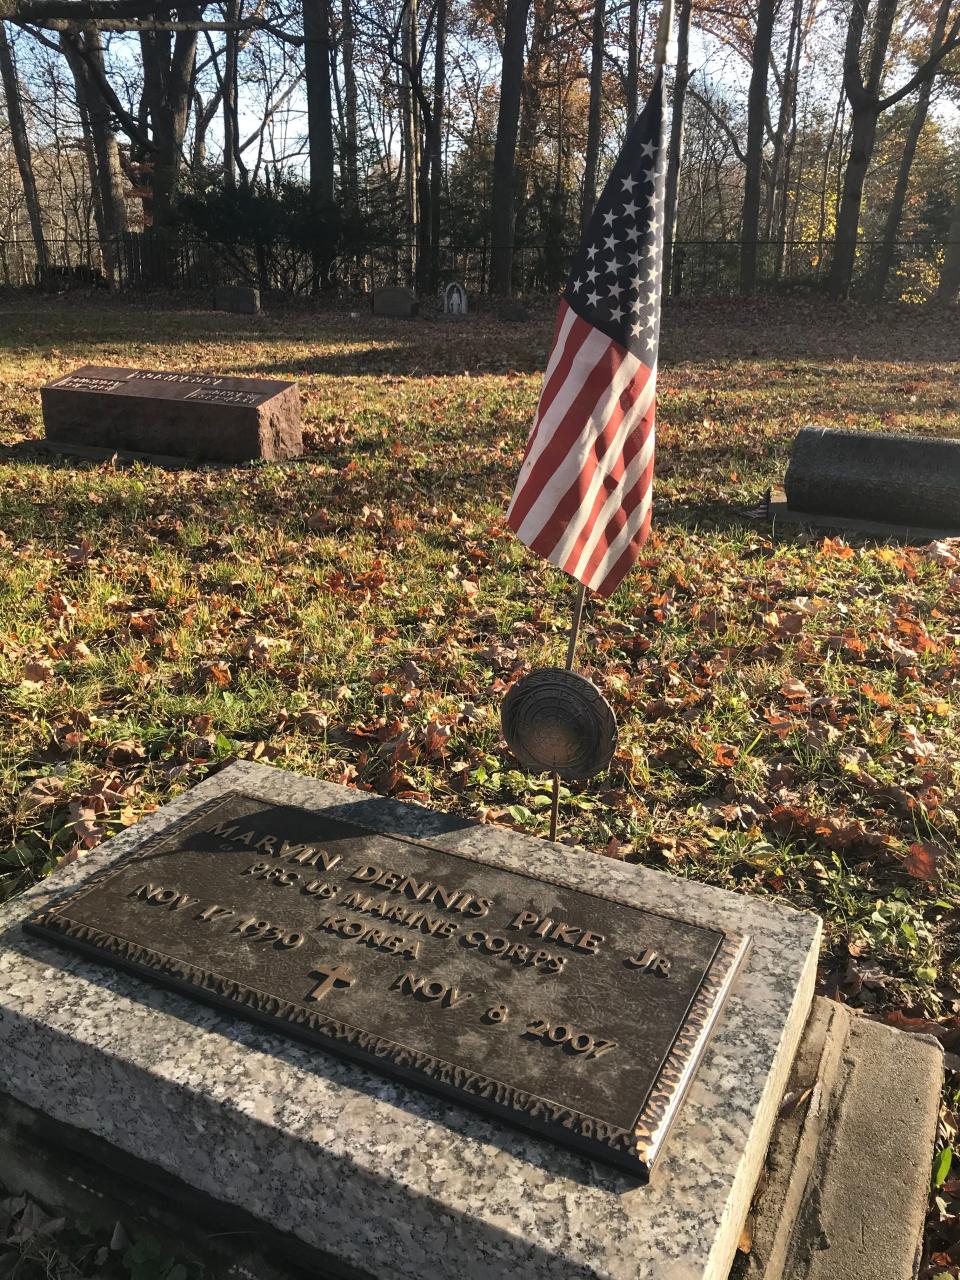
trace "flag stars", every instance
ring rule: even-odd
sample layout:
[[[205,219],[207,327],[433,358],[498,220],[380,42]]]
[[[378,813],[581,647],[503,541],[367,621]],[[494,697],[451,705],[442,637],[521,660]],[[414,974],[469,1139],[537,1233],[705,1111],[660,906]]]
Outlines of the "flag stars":
[[[645,158],[650,158],[652,161],[658,150],[652,141],[646,141],[641,148],[641,155]]]
[[[604,221],[605,226],[612,227],[615,220],[615,214],[612,208],[604,214],[603,222]]]
[[[617,243],[616,234],[612,234],[604,238],[604,247],[608,250],[615,251]]]
[[[625,193],[632,196],[633,188],[637,185],[637,180],[629,175],[622,180],[622,188]]]
[[[623,317],[625,313],[623,308],[619,304],[611,309],[610,314],[611,319],[619,322]]]
[[[639,207],[632,198],[624,207],[624,215],[632,217],[636,214],[640,206]]]
[[[591,307],[596,308],[600,300],[600,296],[594,289],[587,297],[586,301]]]

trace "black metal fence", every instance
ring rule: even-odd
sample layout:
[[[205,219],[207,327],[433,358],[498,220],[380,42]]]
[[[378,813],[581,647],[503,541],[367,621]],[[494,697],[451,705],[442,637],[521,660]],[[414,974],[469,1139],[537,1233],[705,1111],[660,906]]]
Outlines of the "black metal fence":
[[[58,291],[107,286],[110,272],[119,290],[209,290],[219,284],[253,284],[291,299],[311,294],[316,273],[309,253],[233,244],[227,251],[202,241],[152,231],[127,234],[104,246],[94,239],[56,239],[46,244],[47,268],[40,272],[32,240],[0,240],[0,286]],[[681,240],[674,244],[671,292],[693,296],[733,294],[739,289],[740,243],[728,240]],[[765,292],[817,292],[826,283],[832,252],[831,241],[810,239],[758,244],[758,290]],[[357,296],[383,284],[413,284],[409,250],[401,244],[368,245],[335,259],[331,276],[335,290],[344,296]],[[935,294],[945,247],[941,241],[915,239],[897,241],[884,293],[888,300],[923,301]],[[514,251],[513,286],[518,294],[552,292],[562,287],[575,245],[518,244]],[[490,246],[445,244],[441,248],[439,274],[441,281],[458,280],[475,296],[487,290]],[[854,293],[875,292],[882,247],[878,240],[859,241],[854,278]]]

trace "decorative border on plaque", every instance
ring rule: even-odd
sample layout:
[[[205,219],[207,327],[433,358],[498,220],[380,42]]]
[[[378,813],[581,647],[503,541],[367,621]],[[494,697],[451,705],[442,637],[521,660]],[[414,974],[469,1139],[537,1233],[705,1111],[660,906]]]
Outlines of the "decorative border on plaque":
[[[561,1104],[324,1014],[295,1001],[286,1000],[199,966],[68,917],[66,909],[130,864],[163,850],[237,798],[282,807],[281,801],[234,789],[205,803],[153,835],[78,888],[70,889],[23,921],[26,929],[43,938],[61,937],[92,958],[109,956],[114,964],[138,976],[152,976],[179,992],[204,998],[223,1009],[282,1021],[313,1045],[326,1043],[367,1066],[371,1057],[401,1076],[468,1103],[475,1097],[487,1112],[518,1113],[534,1128],[548,1134],[558,1125],[579,1138],[585,1150],[603,1148],[620,1166],[645,1179],[662,1150],[669,1131],[723,1009],[729,990],[750,948],[749,936],[724,934],[681,1027],[631,1130],[612,1125]],[[337,813],[334,820],[368,834],[399,840],[565,888],[573,887],[554,877],[517,872],[414,838],[362,826]],[[623,900],[589,890],[578,891],[618,903]]]
[[[634,1131],[636,1155],[648,1166],[652,1166],[666,1139],[672,1121],[688,1089],[721,1013],[733,982],[750,949],[750,937],[725,934],[724,939],[692,1003],[682,1027],[641,1112]]]

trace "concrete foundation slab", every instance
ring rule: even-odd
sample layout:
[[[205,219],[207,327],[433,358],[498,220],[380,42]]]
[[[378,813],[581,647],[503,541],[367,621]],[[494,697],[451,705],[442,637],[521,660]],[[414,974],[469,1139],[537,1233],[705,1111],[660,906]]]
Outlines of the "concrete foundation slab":
[[[957,536],[960,530],[922,526],[917,527],[840,515],[828,515],[792,509],[788,504],[784,490],[774,487],[767,502],[767,520],[775,527],[779,525],[817,529],[834,532],[848,532],[863,536],[874,537],[910,544],[921,544]]]
[[[773,1136],[751,1218],[752,1245],[745,1275],[753,1280],[913,1280],[919,1264],[943,1074],[943,1054],[933,1038],[912,1035],[864,1018],[837,1004],[817,998],[792,1071],[784,1109]]]

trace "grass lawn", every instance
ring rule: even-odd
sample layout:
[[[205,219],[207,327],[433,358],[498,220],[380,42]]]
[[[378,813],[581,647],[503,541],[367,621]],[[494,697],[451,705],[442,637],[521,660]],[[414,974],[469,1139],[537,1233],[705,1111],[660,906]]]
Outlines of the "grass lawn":
[[[550,781],[525,776],[499,745],[499,702],[517,674],[564,654],[572,594],[568,580],[527,553],[502,523],[552,335],[552,307],[527,324],[384,320],[344,314],[247,317],[69,299],[0,302],[0,897],[12,894],[239,755],[545,835]],[[808,423],[960,436],[960,339],[956,317],[913,309],[866,312],[798,300],[671,305],[664,320],[655,529],[645,557],[613,599],[588,605],[579,662],[615,705],[622,732],[610,776],[563,792],[562,831],[588,855],[625,859],[821,912],[827,924],[821,989],[902,1025],[937,1032],[953,1055],[960,1053],[960,680],[960,544],[913,548],[793,533],[775,537],[750,511],[783,475],[795,430]],[[294,378],[300,383],[309,453],[300,463],[175,472],[56,462],[24,445],[42,434],[38,387],[84,362]],[[944,1104],[943,1144],[956,1143],[956,1074]],[[941,1214],[930,1237],[934,1252],[956,1231]]]

